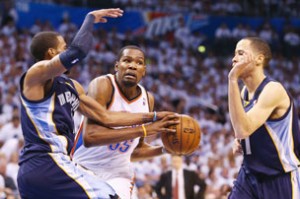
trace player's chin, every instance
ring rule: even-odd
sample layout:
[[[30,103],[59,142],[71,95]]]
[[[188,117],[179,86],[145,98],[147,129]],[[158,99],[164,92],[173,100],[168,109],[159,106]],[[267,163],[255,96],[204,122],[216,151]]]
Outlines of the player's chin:
[[[136,81],[132,80],[124,80],[123,83],[125,87],[132,87],[136,85],[138,83]]]

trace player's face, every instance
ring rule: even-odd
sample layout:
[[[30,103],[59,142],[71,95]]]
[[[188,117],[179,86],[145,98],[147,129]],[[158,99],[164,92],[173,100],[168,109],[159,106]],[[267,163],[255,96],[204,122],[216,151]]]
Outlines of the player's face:
[[[249,50],[250,42],[247,40],[242,40],[238,42],[236,46],[235,53],[235,54],[232,60],[233,64],[233,68],[235,64],[242,60],[243,60],[244,57],[246,53],[249,53],[250,49]]]
[[[48,50],[48,54],[50,57],[51,58],[52,58],[57,55],[64,51],[65,49],[66,51],[66,43],[63,37],[61,36],[57,36],[57,43],[58,43],[56,47],[55,48],[51,48]]]
[[[130,87],[133,86],[137,85],[141,79],[145,74],[146,70],[145,59],[144,55],[140,50],[134,49],[125,49],[122,56],[118,62],[116,63],[115,68],[117,79],[122,85]]]
[[[251,43],[249,40],[244,40],[246,39],[239,41],[236,46],[235,53],[235,54],[232,60],[232,67],[234,67],[238,64],[239,64],[246,61],[244,60],[251,59],[248,57],[252,57],[254,56],[254,52],[252,48]],[[243,72],[244,75],[246,75],[250,73],[254,68],[255,70],[254,64],[256,62],[251,61],[246,65],[244,66],[245,68]],[[247,65],[247,69],[246,67]]]
[[[65,49],[66,51],[67,46],[65,41],[63,37],[61,36],[59,36],[57,37],[58,41],[58,45],[56,49],[57,54],[58,54],[64,51]]]

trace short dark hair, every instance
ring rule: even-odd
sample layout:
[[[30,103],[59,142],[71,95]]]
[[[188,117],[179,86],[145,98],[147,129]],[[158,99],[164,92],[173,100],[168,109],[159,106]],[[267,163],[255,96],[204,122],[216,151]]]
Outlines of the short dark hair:
[[[129,49],[133,49],[141,51],[143,54],[145,59],[145,52],[139,47],[135,45],[126,45],[128,46],[124,46],[119,52],[117,57],[117,61],[119,61],[123,55],[124,50]]]
[[[264,66],[267,66],[272,57],[272,53],[270,47],[270,45],[264,40],[258,37],[247,37],[243,39],[245,39],[250,41],[251,43],[250,45],[258,52],[262,53],[264,56],[265,57],[264,62]]]
[[[45,59],[45,55],[49,48],[56,48],[58,45],[58,38],[56,37],[60,36],[60,34],[56,32],[50,31],[42,31],[44,32],[37,33],[32,39],[30,46],[30,51],[32,55],[36,60],[36,61],[40,61]]]

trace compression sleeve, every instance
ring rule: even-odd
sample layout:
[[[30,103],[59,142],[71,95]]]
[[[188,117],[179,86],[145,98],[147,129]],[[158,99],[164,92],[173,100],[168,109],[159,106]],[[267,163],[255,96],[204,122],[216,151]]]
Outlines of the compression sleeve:
[[[85,18],[85,19],[80,29],[75,36],[69,48],[65,51],[60,54],[59,57],[62,63],[68,71],[72,66],[73,66],[83,59],[84,59],[90,49],[92,45],[93,39],[92,31],[95,17],[91,14],[88,14]]]

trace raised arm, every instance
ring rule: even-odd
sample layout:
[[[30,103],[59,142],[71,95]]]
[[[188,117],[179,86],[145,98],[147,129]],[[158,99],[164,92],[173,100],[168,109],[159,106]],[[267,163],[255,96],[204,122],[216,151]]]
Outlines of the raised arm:
[[[242,104],[240,90],[239,91],[238,81],[242,73],[250,67],[249,63],[251,63],[252,59],[251,55],[244,52],[244,59],[235,65],[230,72],[228,78],[229,76],[228,84],[229,88],[228,92],[229,110],[230,115],[232,124],[235,132],[235,137],[241,139],[245,138],[249,136],[269,119],[276,119],[282,116],[287,110],[290,104],[290,100],[285,90],[281,84],[276,82],[271,82],[266,85],[262,91],[257,101],[253,107],[246,113]]]
[[[62,74],[83,59],[87,54],[92,44],[92,32],[94,23],[103,22],[108,21],[104,17],[117,17],[122,16],[123,11],[119,9],[104,9],[90,12],[86,17],[80,29],[77,33],[70,46],[67,50],[66,45],[64,39],[59,35],[56,36],[57,42],[58,44],[57,49],[49,48],[47,52],[50,55],[43,55],[46,56],[40,59],[44,61],[40,61],[33,65],[27,72],[24,80],[23,89],[25,96],[29,99],[34,100],[38,100],[44,97],[46,93],[44,89],[46,83],[51,83],[51,79]]]

